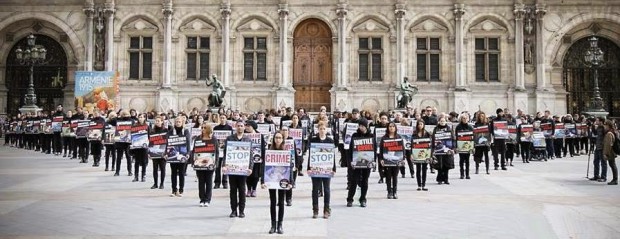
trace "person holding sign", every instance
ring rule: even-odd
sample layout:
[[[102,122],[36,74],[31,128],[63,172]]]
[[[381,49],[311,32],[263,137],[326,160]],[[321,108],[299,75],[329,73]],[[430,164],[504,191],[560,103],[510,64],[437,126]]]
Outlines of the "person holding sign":
[[[232,174],[228,174],[228,177],[230,185],[230,194],[229,192],[230,200],[231,212],[229,216],[231,218],[235,217],[244,218],[245,216],[244,212],[246,201],[246,183],[247,175],[252,173],[253,164],[252,160],[248,160],[249,161],[248,170],[249,173],[246,175]],[[248,137],[244,135],[245,125],[243,121],[240,120],[235,123],[235,134],[231,135],[226,139],[227,145],[231,142],[241,141],[244,142],[252,142]],[[224,150],[224,157],[222,171],[227,172],[228,170],[226,162],[229,158],[234,156],[228,154],[229,147],[227,146]],[[250,150],[248,147],[248,158],[249,159],[250,155]]]
[[[522,122],[525,122],[517,126],[517,140],[521,149],[523,163],[529,163],[529,162],[531,158],[531,148],[533,147],[532,143],[533,125],[530,124],[525,121]]]
[[[415,163],[416,173],[415,172],[418,187],[416,191],[429,191],[425,186],[427,176],[428,160],[431,155],[430,150],[430,146],[431,138],[429,134],[425,129],[425,122],[422,120],[418,120],[416,124],[415,132],[412,138],[412,162]]]
[[[216,168],[215,175],[214,185],[214,189],[219,189],[221,184],[225,190],[228,188],[228,176],[226,175],[222,175],[222,168],[224,160],[223,159],[224,155],[223,152],[220,156],[219,154],[220,159]],[[227,116],[223,113],[219,115],[219,124],[215,126],[214,127],[214,131],[227,131],[231,132],[233,131],[232,126],[231,126],[227,124]],[[223,143],[221,143],[220,147],[223,148]]]
[[[170,161],[168,155],[169,153],[164,154],[164,159],[170,162],[171,174],[171,182],[172,192],[171,196],[182,197],[184,189],[185,177],[185,168],[186,160],[181,160],[188,155],[182,155],[183,152],[176,152],[179,154],[175,157],[180,158],[180,160]],[[189,149],[189,144],[191,135],[188,129],[185,128],[185,116],[177,116],[174,121],[174,125],[168,133],[169,140],[172,136],[179,137],[185,137],[185,145],[180,146],[179,148],[185,147],[186,150]],[[169,141],[169,145],[173,142]],[[177,148],[173,146],[172,148]],[[171,148],[170,146],[167,148]]]
[[[474,137],[475,141],[474,160],[476,164],[475,174],[479,174],[479,165],[482,161],[483,155],[487,176],[489,173],[489,152],[491,140],[489,130],[489,123],[485,113],[480,110],[477,115],[474,127]],[[484,137],[477,137],[482,136]]]
[[[310,154],[307,167],[308,173],[312,180],[312,197],[313,219],[318,217],[319,204],[318,200],[320,191],[323,191],[324,203],[324,218],[327,219],[331,216],[330,199],[330,187],[331,177],[322,177],[315,172],[315,167],[312,167],[316,160],[322,163],[322,162],[327,161],[323,159],[324,154],[321,150],[321,155],[315,155],[314,146],[319,146],[323,144],[335,147],[333,139],[327,137],[327,127],[326,123],[322,122],[318,124],[318,135],[314,137],[310,140]],[[336,172],[335,154],[332,148],[332,153],[325,156],[332,160],[332,174]],[[316,147],[322,149],[321,147]]]
[[[130,138],[126,132],[130,132],[131,125],[133,124],[133,119],[131,119],[130,115],[128,110],[122,110],[120,113],[119,118],[114,121],[114,124],[116,127],[117,134],[123,134],[127,137],[129,137],[129,141],[119,141],[115,140],[114,147],[115,145],[117,155],[116,160],[116,172],[114,176],[119,176],[120,172],[120,168],[122,159],[124,154],[126,158],[128,176],[133,176],[131,168],[131,159],[129,155],[129,148],[131,143]]]
[[[381,138],[380,151],[378,155],[379,163],[383,167],[386,180],[387,196],[388,199],[396,199],[398,198],[396,193],[397,189],[399,168],[403,162],[404,158],[404,145],[401,136],[397,132],[396,124],[393,122],[389,122],[385,135]]]
[[[494,148],[493,154],[494,164],[494,169],[498,170],[499,165],[498,163],[500,157],[501,159],[501,170],[507,170],[506,165],[506,159],[505,157],[506,151],[507,127],[507,123],[506,119],[504,115],[503,109],[499,108],[496,111],[497,116],[493,120],[490,126],[490,131],[493,136],[494,140],[493,146]]]
[[[459,161],[460,175],[460,179],[470,179],[469,172],[469,168],[470,164],[469,160],[470,156],[470,152],[473,151],[473,127],[468,123],[469,119],[469,115],[466,113],[462,113],[459,118],[459,124],[456,126],[455,131],[457,134],[457,145],[459,145]]]
[[[349,156],[348,165],[351,176],[350,183],[348,190],[347,207],[352,207],[353,198],[359,185],[361,189],[361,194],[359,200],[361,207],[367,207],[366,195],[368,190],[368,181],[370,173],[374,160],[374,148],[373,136],[368,127],[368,121],[364,118],[358,119],[358,130],[351,137],[349,145]],[[354,154],[363,155],[358,158],[354,159]],[[370,154],[364,154],[361,152],[370,152]],[[373,157],[373,158],[363,158],[365,157]],[[353,164],[355,160],[356,164]]]
[[[201,127],[202,129],[201,135],[194,141],[194,148],[191,156],[198,180],[198,184],[200,203],[200,207],[208,207],[211,201],[213,184],[213,175],[215,167],[215,162],[218,157],[217,151],[217,147],[218,142],[213,135],[213,127],[207,123],[203,123]]]
[[[264,152],[266,147],[266,143],[263,135],[256,131],[257,127],[257,123],[253,121],[248,121],[245,125],[245,131],[248,135],[252,141],[253,151],[252,153],[253,155],[252,159],[254,163],[252,174],[248,176],[247,181],[247,190],[246,197],[256,197],[256,191],[260,176],[261,171],[260,168],[263,167]],[[253,152],[257,150],[259,152]]]
[[[153,177],[154,183],[151,189],[160,188],[158,189],[164,189],[164,182],[166,174],[166,162],[163,157],[163,152],[161,156],[150,157],[153,162]],[[166,133],[166,135],[162,135],[162,137],[166,137],[167,142],[167,132],[172,131],[172,126],[164,127],[164,120],[162,116],[156,116],[154,125],[151,128],[149,134],[152,135]],[[159,176],[159,188],[158,186],[158,171],[160,171]],[[164,143],[164,149],[166,146]]]
[[[265,156],[265,165],[273,161],[276,165],[286,160],[280,157],[288,156],[288,162],[287,167],[284,168],[276,166],[269,168],[270,172],[265,172],[266,168],[262,170],[263,175],[261,178],[261,187],[264,189],[268,188],[265,182],[265,177],[272,178],[276,178],[284,176],[288,176],[289,181],[283,183],[284,180],[275,180],[280,182],[277,189],[275,188],[269,188],[270,207],[271,227],[269,234],[272,234],[276,232],[279,234],[283,234],[282,224],[284,215],[284,203],[286,191],[290,190],[292,187],[290,180],[293,174],[293,164],[290,153],[284,147],[284,135],[278,131],[274,136],[271,145],[268,149],[278,152],[284,151],[283,155],[278,154]],[[278,214],[276,220],[276,203],[278,207]],[[267,176],[267,174],[272,174],[275,176]],[[289,174],[287,175],[281,175],[283,174]]]
[[[105,150],[105,171],[109,171],[109,160],[111,156],[112,160],[111,165],[111,170],[115,172],[116,158],[116,149],[113,141],[113,137],[115,129],[114,125],[116,121],[117,115],[114,111],[110,111],[108,114],[105,128],[104,132]]]
[[[90,141],[91,154],[93,155],[93,159],[94,161],[92,166],[94,167],[98,167],[101,158],[102,144],[101,137],[103,133],[105,123],[105,119],[102,118],[97,110],[93,112],[93,117],[90,124],[91,129],[99,130],[99,136],[98,140],[96,139]]]
[[[449,170],[454,168],[453,147],[453,138],[452,132],[448,124],[445,116],[440,118],[439,119],[438,124],[434,131],[432,135],[432,144],[434,148],[432,152],[433,156],[437,159],[437,163],[434,167],[438,170],[437,177],[436,181],[440,184],[444,183],[449,185]]]
[[[146,172],[146,168],[148,164],[148,156],[147,152],[148,148],[148,144],[143,147],[134,147],[130,149],[130,151],[134,158],[134,174],[135,172],[134,178],[132,182],[137,182],[139,179],[139,174],[140,166],[142,167],[141,172],[142,176],[141,178],[141,182],[145,182]],[[146,142],[148,142],[148,124],[146,121],[146,113],[142,113],[137,116],[137,120],[132,127],[132,132],[135,129],[142,129],[142,131],[146,131]]]

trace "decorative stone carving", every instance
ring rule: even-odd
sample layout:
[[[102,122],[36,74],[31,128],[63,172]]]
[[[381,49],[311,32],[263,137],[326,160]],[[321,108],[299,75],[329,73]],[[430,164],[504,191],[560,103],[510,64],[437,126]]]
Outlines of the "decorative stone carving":
[[[202,33],[207,32],[214,32],[216,29],[213,25],[199,18],[194,18],[196,19],[191,20],[184,24],[178,28],[183,32],[198,32]]]
[[[357,25],[353,28],[353,32],[389,32],[389,27],[373,19],[369,19]]]
[[[500,24],[492,20],[488,19],[487,19],[469,28],[470,32],[485,32],[496,31],[507,32],[507,28]]]
[[[124,31],[151,31],[153,32],[158,31],[158,27],[147,20],[140,18],[139,18],[125,24],[121,29]]]
[[[147,102],[141,97],[137,97],[131,99],[129,104],[130,108],[134,109],[139,112],[146,112],[147,108]]]
[[[275,30],[268,24],[258,19],[253,19],[237,27],[237,31],[271,31]]]
[[[434,20],[435,19],[427,19],[417,24],[410,29],[411,32],[436,32],[441,31],[446,32],[449,30],[448,29],[444,24]]]
[[[264,105],[262,100],[256,97],[250,97],[252,98],[248,98],[244,103],[244,107],[247,112],[256,112],[262,110]]]

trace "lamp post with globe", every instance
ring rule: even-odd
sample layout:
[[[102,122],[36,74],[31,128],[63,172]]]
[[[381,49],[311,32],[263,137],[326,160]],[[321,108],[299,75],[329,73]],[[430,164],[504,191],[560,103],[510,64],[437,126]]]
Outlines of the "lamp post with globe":
[[[47,51],[44,47],[35,45],[36,37],[31,33],[27,38],[27,45],[23,51],[19,45],[15,52],[18,63],[22,65],[29,66],[29,83],[25,97],[25,102],[24,106],[19,109],[20,112],[25,113],[32,112],[35,114],[42,110],[36,104],[37,101],[33,81],[34,81],[33,70],[35,65],[41,65],[45,64],[45,62]]]
[[[589,48],[585,52],[584,61],[587,67],[591,68],[592,72],[592,77],[594,82],[593,91],[593,96],[591,100],[590,105],[584,113],[590,115],[598,117],[599,116],[605,117],[609,114],[605,110],[603,100],[601,96],[598,81],[598,70],[604,63],[604,53],[598,46],[598,39],[594,36],[588,39],[589,44]]]

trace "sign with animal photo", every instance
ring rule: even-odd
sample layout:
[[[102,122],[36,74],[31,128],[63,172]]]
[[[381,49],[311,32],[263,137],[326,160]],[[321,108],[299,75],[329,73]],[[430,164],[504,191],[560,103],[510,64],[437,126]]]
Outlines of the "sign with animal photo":
[[[413,139],[412,142],[412,155],[411,155],[413,164],[414,163],[427,163],[428,161],[431,157],[431,138],[421,138],[417,139]]]
[[[533,132],[532,137],[532,141],[534,148],[537,148],[542,149],[546,148],[546,144],[545,137],[543,132]]]
[[[495,139],[508,139],[509,135],[508,129],[508,125],[507,121],[496,121],[494,122],[493,123],[493,135]]]
[[[566,137],[570,138],[574,138],[578,136],[577,134],[577,130],[576,125],[571,123],[572,124],[566,123],[568,124],[565,124],[566,133]]]
[[[236,175],[247,176],[251,174],[250,164],[251,162],[251,149],[252,143],[243,141],[226,141],[226,149],[225,162],[221,172],[225,175]]]
[[[355,138],[350,140],[353,142],[352,155],[352,160],[351,165],[355,168],[373,168],[375,161],[375,152],[373,138]]]
[[[404,165],[404,152],[405,148],[403,139],[388,139],[382,141],[383,155],[382,153],[383,161],[383,167],[396,167]]]
[[[42,120],[43,129],[43,133],[46,134],[53,134],[52,127],[52,120],[50,119],[45,119],[45,120]],[[46,123],[43,126],[43,121]]]
[[[411,148],[411,142],[412,136],[414,132],[414,127],[412,126],[404,126],[398,125],[397,128],[397,133],[402,137],[404,142],[405,142],[404,145],[405,150],[410,150]]]
[[[168,144],[166,150],[164,154],[164,159],[169,163],[186,163],[188,154],[187,140],[185,136],[171,135],[168,139]]]
[[[289,151],[285,150],[266,150],[265,155],[264,178],[264,182],[268,189],[281,189],[286,190],[290,189],[291,185],[291,176],[292,172],[291,161],[291,155]]]
[[[474,146],[487,146],[487,147],[491,145],[491,138],[489,129],[490,128],[487,125],[476,127],[474,129]]]
[[[61,136],[64,137],[70,137],[72,132],[71,124],[69,120],[63,120],[61,131]],[[77,124],[76,125],[77,127]]]
[[[64,117],[62,116],[54,116],[52,120],[52,131],[56,133],[58,133],[62,131],[62,127],[64,119]]]
[[[262,145],[263,147],[262,140],[262,134],[258,133],[245,133],[244,135],[248,137],[252,142],[252,161],[255,163],[261,163],[263,159],[262,158],[262,150],[263,152]]]
[[[309,151],[309,163],[308,174],[310,177],[325,178],[331,178],[335,174],[334,170],[336,153],[336,148],[334,144],[326,143],[311,143]]]
[[[198,128],[190,128],[190,136],[191,134],[190,141],[190,151],[194,150],[193,149],[195,140],[202,134],[202,130],[199,126]]]
[[[357,123],[346,123],[345,131],[344,136],[344,149],[348,149],[347,150],[350,148],[350,144],[352,136],[357,130],[359,126],[358,125]]]
[[[459,131],[461,132],[457,132],[457,149],[458,153],[473,153],[474,151],[474,135],[473,131]]]
[[[530,125],[522,124],[520,127],[520,138],[519,138],[521,142],[532,142],[533,126],[534,125]]]
[[[564,123],[556,123],[554,133],[554,137],[557,138],[565,138],[566,136],[566,131]]]
[[[194,153],[194,157],[193,168],[196,170],[214,170],[217,164],[216,151],[217,153],[217,145],[210,140],[206,141],[200,140],[196,140],[193,151]]]
[[[376,152],[379,153],[380,153],[380,147],[381,139],[385,134],[385,133],[387,130],[387,128],[375,128],[374,131],[375,140],[375,144]]]
[[[509,135],[508,136],[508,141],[507,139],[506,143],[515,144],[517,143],[517,126],[515,125],[508,125],[508,131]]]
[[[117,128],[111,125],[106,125],[106,127],[104,131],[103,132],[102,140],[104,144],[109,145],[115,144],[114,143],[114,136]]]
[[[162,132],[162,133],[153,134],[149,135],[149,144],[148,153],[151,158],[163,158],[165,152],[167,147],[168,141],[168,137],[166,132]]]
[[[77,127],[75,132],[76,138],[87,138],[89,130],[90,122],[90,120],[79,120],[77,124]]]
[[[117,143],[132,143],[131,130],[133,122],[131,121],[125,120],[123,121],[117,121],[116,125],[116,129],[114,137],[114,142]]]
[[[226,130],[214,130],[213,133],[214,137],[217,139],[218,143],[218,154],[220,158],[223,158],[224,156],[224,151],[226,140],[226,138],[232,134],[232,131]]]
[[[451,151],[454,147],[453,143],[452,134],[450,131],[440,131],[438,130],[434,135],[435,140],[434,141],[434,147],[433,149],[434,155],[444,155],[451,154]]]
[[[102,121],[97,122],[95,121],[91,121],[90,123],[88,135],[88,141],[102,141],[103,134],[104,128],[104,124],[106,124]]]
[[[303,129],[297,128],[290,128],[289,131],[289,136],[292,137],[295,142],[295,147],[296,155],[298,156],[302,156],[303,150],[303,145],[302,140],[303,142],[304,134]]]
[[[148,125],[144,124],[145,125],[135,125],[131,127],[131,143],[130,148],[133,149],[144,148],[148,148],[149,143],[148,136]]]
[[[540,126],[543,132],[543,135],[548,138],[554,135],[553,126],[551,123],[541,123]]]

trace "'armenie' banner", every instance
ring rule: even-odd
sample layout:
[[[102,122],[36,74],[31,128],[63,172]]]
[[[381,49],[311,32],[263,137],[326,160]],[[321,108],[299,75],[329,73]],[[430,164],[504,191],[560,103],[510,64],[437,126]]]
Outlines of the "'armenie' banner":
[[[116,98],[118,94],[118,73],[111,71],[77,71],[75,74],[75,103],[76,107],[81,107],[89,112],[93,112],[94,108],[102,111],[113,110],[118,103]]]

